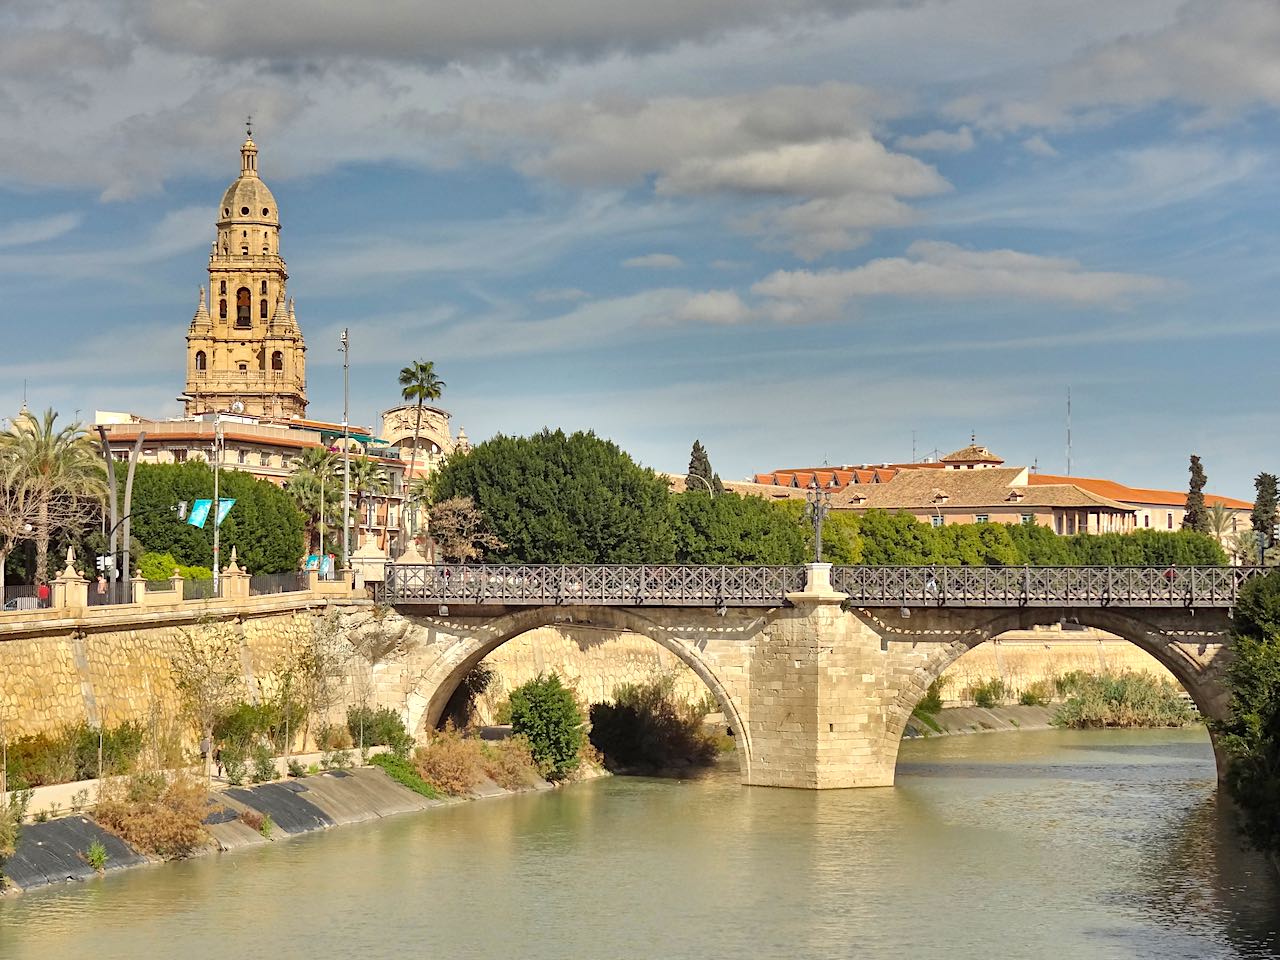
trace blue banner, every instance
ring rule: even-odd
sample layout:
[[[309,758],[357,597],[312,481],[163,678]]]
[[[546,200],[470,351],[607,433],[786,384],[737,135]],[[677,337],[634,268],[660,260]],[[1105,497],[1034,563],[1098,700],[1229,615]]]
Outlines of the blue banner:
[[[218,505],[218,510],[215,524],[220,526],[235,503],[236,499],[220,499]]]
[[[212,506],[212,501],[208,499],[198,499],[193,502],[187,522],[188,524],[199,528],[203,528],[206,522]]]

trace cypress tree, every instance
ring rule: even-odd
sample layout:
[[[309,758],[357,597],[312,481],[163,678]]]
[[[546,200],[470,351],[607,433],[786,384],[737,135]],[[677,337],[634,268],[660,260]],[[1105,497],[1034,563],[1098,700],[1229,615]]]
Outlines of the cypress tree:
[[[1209,533],[1208,517],[1203,492],[1207,479],[1198,454],[1190,456],[1190,482],[1185,504],[1185,511],[1182,524],[1183,528],[1202,533]]]
[[[1263,533],[1266,548],[1274,547],[1276,541],[1275,532],[1278,505],[1277,484],[1277,476],[1264,472],[1255,477],[1255,502],[1251,517],[1253,530]]]
[[[698,440],[695,440],[692,448],[688,471],[686,478],[686,490],[692,491],[705,490],[718,494],[724,491],[723,485],[719,477],[712,470],[707,452]]]

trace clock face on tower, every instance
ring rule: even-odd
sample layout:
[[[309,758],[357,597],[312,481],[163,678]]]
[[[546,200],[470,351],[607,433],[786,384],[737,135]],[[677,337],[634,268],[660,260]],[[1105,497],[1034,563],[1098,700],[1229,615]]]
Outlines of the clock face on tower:
[[[279,241],[281,227],[276,199],[258,174],[258,149],[250,135],[241,146],[241,173],[225,191],[219,209],[208,267],[210,294],[207,301],[202,286],[198,309],[188,331],[186,413],[235,412],[267,418],[300,418],[306,415],[305,345],[287,289],[288,276]]]

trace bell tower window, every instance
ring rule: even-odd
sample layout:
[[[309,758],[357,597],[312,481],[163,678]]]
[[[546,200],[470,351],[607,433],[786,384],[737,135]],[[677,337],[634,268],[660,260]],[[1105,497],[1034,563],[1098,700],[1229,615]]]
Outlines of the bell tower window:
[[[271,359],[271,369],[274,371],[283,371],[283,355],[281,351],[273,351]]]
[[[237,291],[236,300],[237,308],[236,327],[241,328],[249,328],[252,326],[251,317],[251,291],[246,287],[242,287]]]
[[[268,292],[268,281],[264,279],[261,281],[260,288],[260,292],[262,296],[266,296]]]
[[[227,284],[225,280],[221,280],[220,283],[220,288],[219,293],[224,296],[227,292]]]
[[[268,316],[268,300],[264,298],[260,302],[260,317],[265,320]]]
[[[219,313],[220,319],[225,320],[227,319],[228,313],[227,300],[224,298],[220,300],[219,307]],[[225,281],[223,284],[223,292],[225,292]]]
[[[195,371],[204,372],[207,366],[206,353],[203,351],[197,351],[195,355],[194,366],[195,364]]]

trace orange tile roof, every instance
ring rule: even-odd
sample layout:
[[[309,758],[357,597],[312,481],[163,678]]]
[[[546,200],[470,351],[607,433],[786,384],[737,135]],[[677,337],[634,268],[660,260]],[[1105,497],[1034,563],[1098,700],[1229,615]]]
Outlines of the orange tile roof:
[[[1181,507],[1185,506],[1186,493],[1182,492],[1130,487],[1114,481],[1099,478],[1073,477],[1044,474],[1030,474],[1028,480],[1031,485],[1062,484],[1071,484],[1105,497],[1122,502]],[[1252,502],[1205,493],[1206,504],[1210,506],[1218,504],[1233,510],[1252,510]]]

